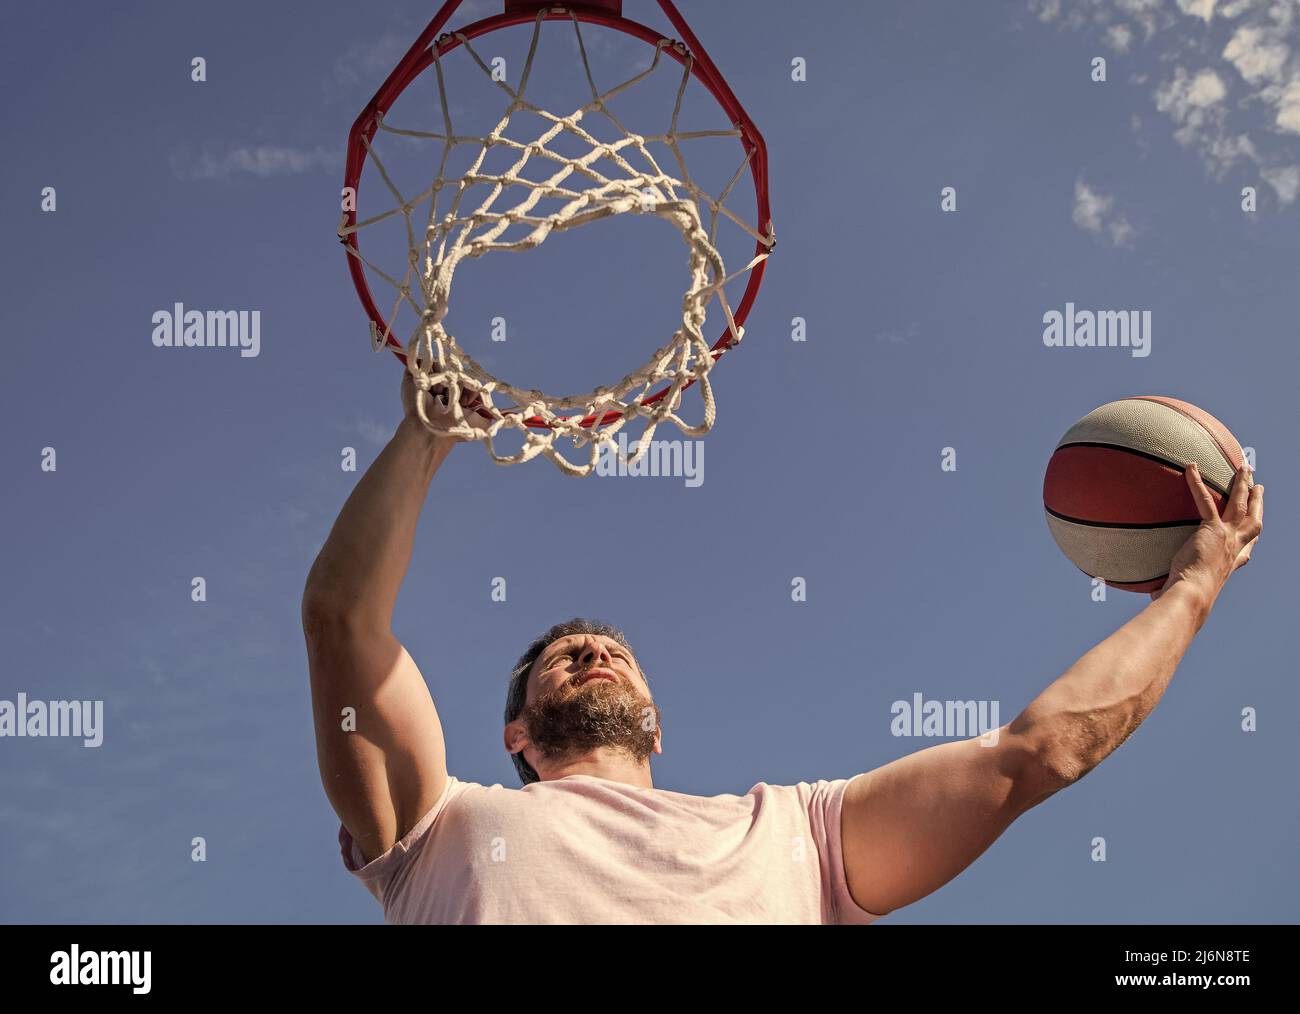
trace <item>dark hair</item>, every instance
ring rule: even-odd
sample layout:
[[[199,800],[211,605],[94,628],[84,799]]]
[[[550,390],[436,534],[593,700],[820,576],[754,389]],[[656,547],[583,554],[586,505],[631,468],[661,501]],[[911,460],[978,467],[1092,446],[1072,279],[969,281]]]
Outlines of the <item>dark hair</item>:
[[[555,624],[533,641],[519,659],[511,673],[504,716],[506,724],[519,718],[526,705],[528,676],[533,665],[550,644],[569,635],[584,634],[608,637],[619,644],[635,657],[635,653],[621,630],[611,625],[580,617],[576,617],[566,622]],[[525,785],[540,781],[539,776],[520,752],[510,755],[521,780]]]

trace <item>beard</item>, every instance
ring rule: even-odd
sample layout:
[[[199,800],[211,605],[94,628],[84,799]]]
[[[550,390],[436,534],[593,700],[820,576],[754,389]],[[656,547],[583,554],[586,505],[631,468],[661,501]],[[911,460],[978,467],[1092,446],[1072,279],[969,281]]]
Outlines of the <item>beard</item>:
[[[596,679],[575,688],[576,678],[564,685],[537,698],[525,708],[521,716],[534,748],[548,761],[568,759],[586,754],[597,748],[613,748],[623,750],[640,764],[653,754],[660,712],[653,702],[625,683]]]

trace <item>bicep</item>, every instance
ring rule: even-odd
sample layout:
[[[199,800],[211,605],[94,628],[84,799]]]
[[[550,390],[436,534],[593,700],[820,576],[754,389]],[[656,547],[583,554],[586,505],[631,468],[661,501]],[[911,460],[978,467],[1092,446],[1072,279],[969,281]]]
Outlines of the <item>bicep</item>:
[[[413,659],[390,632],[359,629],[342,623],[322,625],[307,638],[319,769],[326,793],[338,816],[369,861],[384,853],[416,824],[440,797],[447,780],[445,745],[439,719],[424,679]]]
[[[916,901],[953,879],[983,853],[1019,815],[1046,796],[1033,759],[1021,741],[1004,727],[998,730],[996,745],[986,745],[981,738],[947,743],[916,752],[851,780],[845,791],[841,820],[842,847],[846,877],[853,899],[867,911],[883,914]]]

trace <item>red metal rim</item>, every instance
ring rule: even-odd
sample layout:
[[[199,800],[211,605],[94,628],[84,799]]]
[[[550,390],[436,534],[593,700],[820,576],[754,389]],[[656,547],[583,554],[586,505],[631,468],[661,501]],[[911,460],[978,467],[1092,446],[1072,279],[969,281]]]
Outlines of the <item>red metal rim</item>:
[[[479,20],[459,30],[457,34],[439,33],[463,0],[447,0],[357,118],[349,133],[344,185],[359,193],[360,176],[366,159],[366,145],[378,130],[377,117],[384,115],[409,84],[432,63],[434,46],[441,57],[461,44],[459,36],[472,40],[497,30],[533,22],[544,4],[505,0],[503,13]],[[767,233],[770,221],[767,154],[762,136],[671,0],[656,1],[692,56],[691,74],[708,89],[740,134],[755,187],[758,231]],[[594,2],[547,6],[545,20],[569,20],[570,12],[581,22],[621,31],[652,46],[673,41],[651,28],[622,17],[617,0],[598,0]],[[381,335],[387,331],[387,324],[374,301],[360,258],[346,254],[350,274],[366,314]],[[765,259],[751,269],[743,296],[732,312],[736,327],[742,327],[757,296],[766,266]],[[598,418],[593,414],[582,418],[582,427],[611,423],[621,417],[621,412],[610,410]],[[710,351],[715,362],[730,346],[730,327],[726,327]],[[390,333],[385,343],[404,364],[405,350]],[[639,402],[644,405],[654,404],[667,394],[669,385]],[[342,242],[359,253],[358,233],[353,232]],[[684,65],[685,57],[669,44],[663,52]],[[551,428],[535,415],[524,421],[531,428]],[[356,224],[356,210],[345,212],[345,224],[350,227]],[[756,241],[755,256],[769,249],[764,243]],[[492,418],[480,408],[480,416]]]

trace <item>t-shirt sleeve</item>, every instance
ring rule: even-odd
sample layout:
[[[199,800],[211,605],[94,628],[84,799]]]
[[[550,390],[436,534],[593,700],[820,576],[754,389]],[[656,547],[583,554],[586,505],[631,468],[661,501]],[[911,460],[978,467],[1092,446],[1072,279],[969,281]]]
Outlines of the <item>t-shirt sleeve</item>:
[[[822,867],[822,880],[831,922],[837,924],[867,925],[880,917],[859,907],[850,893],[844,866],[841,830],[841,817],[844,794],[850,779],[813,782],[809,808],[809,816]]]
[[[463,792],[470,785],[448,774],[447,783],[442,794],[429,810],[405,836],[382,855],[367,863],[358,845],[344,826],[340,824],[339,841],[343,863],[346,869],[357,877],[377,900],[383,905],[392,885],[397,882],[408,868],[412,858],[421,848],[439,816],[453,798]]]

